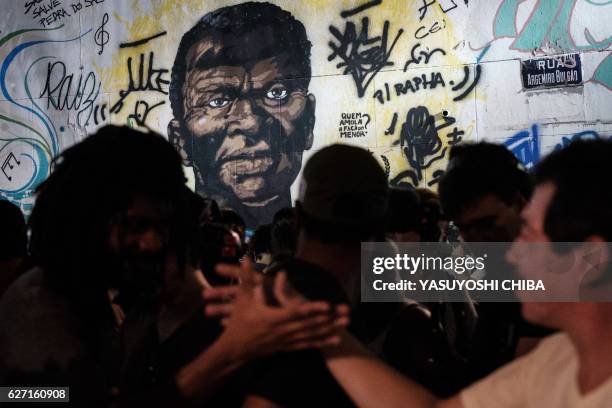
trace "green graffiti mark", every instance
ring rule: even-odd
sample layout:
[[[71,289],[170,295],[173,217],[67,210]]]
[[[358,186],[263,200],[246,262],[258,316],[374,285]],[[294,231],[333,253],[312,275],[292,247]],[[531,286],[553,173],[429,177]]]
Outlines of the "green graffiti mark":
[[[591,81],[599,83],[611,90],[612,90],[612,55],[608,55],[601,63],[598,67],[593,76]]]
[[[517,33],[516,26],[518,7],[521,2],[520,0],[504,0],[499,7],[494,23],[494,33],[496,38],[505,37],[515,38],[511,48],[522,51],[529,51],[540,48],[547,42],[563,51],[569,51],[603,49],[612,44],[612,36],[600,41],[595,40],[586,28],[585,35],[590,45],[577,46],[571,37],[569,29],[570,21],[576,0],[550,0],[537,2],[534,9],[527,22],[519,33]],[[600,6],[610,3],[611,1],[605,3],[590,3]]]
[[[52,28],[41,28],[43,29],[35,28],[25,29],[19,30],[12,32],[1,38],[0,39],[0,47],[1,47],[8,41],[13,38],[17,36],[28,32],[39,31],[51,31],[63,28],[65,24],[61,24],[60,26]]]
[[[519,0],[505,0],[499,7],[494,24],[494,31],[495,37],[516,37],[517,33],[516,31],[515,20],[519,3]]]
[[[586,2],[592,4],[592,5],[601,6],[605,5],[612,4],[612,0],[604,1],[606,2],[596,2],[592,0],[586,0]]]

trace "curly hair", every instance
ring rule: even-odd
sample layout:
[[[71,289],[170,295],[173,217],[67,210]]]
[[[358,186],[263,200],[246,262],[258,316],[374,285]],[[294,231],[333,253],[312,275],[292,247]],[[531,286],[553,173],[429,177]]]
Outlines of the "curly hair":
[[[54,290],[61,293],[76,306],[76,310],[91,319],[96,317],[103,318],[108,309],[107,292],[110,273],[102,268],[107,252],[112,217],[126,210],[135,194],[143,194],[160,204],[165,210],[171,226],[169,245],[185,245],[181,241],[186,234],[182,233],[188,224],[186,207],[185,181],[180,157],[174,148],[161,135],[141,133],[126,127],[107,126],[68,149],[54,159],[52,173],[37,189],[37,198],[29,222],[31,231],[30,250],[34,263],[43,269],[46,284]]]

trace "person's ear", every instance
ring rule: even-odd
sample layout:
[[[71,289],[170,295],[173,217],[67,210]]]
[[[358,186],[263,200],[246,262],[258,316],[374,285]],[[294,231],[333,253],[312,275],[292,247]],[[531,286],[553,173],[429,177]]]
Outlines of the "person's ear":
[[[192,166],[191,155],[191,147],[187,139],[183,134],[182,128],[180,123],[175,117],[168,124],[168,128],[167,132],[168,136],[168,140],[176,149],[179,153],[182,159],[185,166]]]
[[[316,97],[312,94],[308,94],[307,100],[306,124],[304,146],[304,150],[308,150],[312,147],[314,138],[315,115],[316,101]]]
[[[586,272],[582,282],[582,286],[586,285],[587,289],[593,289],[612,284],[610,260],[610,248],[605,239],[598,235],[592,235],[587,238],[578,252],[579,260],[583,265]]]

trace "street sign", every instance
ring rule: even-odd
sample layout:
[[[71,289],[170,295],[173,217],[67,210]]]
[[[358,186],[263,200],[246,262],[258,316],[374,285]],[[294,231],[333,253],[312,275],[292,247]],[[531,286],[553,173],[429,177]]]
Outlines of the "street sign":
[[[582,84],[582,78],[580,54],[569,54],[565,55],[561,55],[530,59],[521,62],[521,71],[523,86],[526,89],[532,89],[573,86]]]

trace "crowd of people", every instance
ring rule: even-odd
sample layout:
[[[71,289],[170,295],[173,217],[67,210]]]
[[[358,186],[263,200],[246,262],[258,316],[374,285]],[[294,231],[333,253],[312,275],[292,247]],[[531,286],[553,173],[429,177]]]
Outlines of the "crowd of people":
[[[4,231],[0,244],[0,386],[70,386],[70,402],[75,406],[183,406],[310,407],[323,406],[487,408],[494,407],[611,407],[612,399],[612,302],[489,303],[468,296],[462,301],[363,303],[360,296],[362,242],[602,242],[612,242],[612,189],[605,187],[612,141],[578,141],[545,157],[530,175],[504,146],[484,142],[454,146],[437,190],[389,187],[386,174],[372,154],[363,148],[336,144],[319,149],[305,164],[295,205],[277,211],[271,223],[250,229],[237,212],[187,189],[180,154],[164,137],[108,125],[56,157],[51,175],[37,189],[35,206],[26,223],[18,207],[0,200],[0,214]],[[596,284],[611,286],[612,262],[608,253],[603,277]],[[528,260],[508,254],[508,264],[519,272]]]

